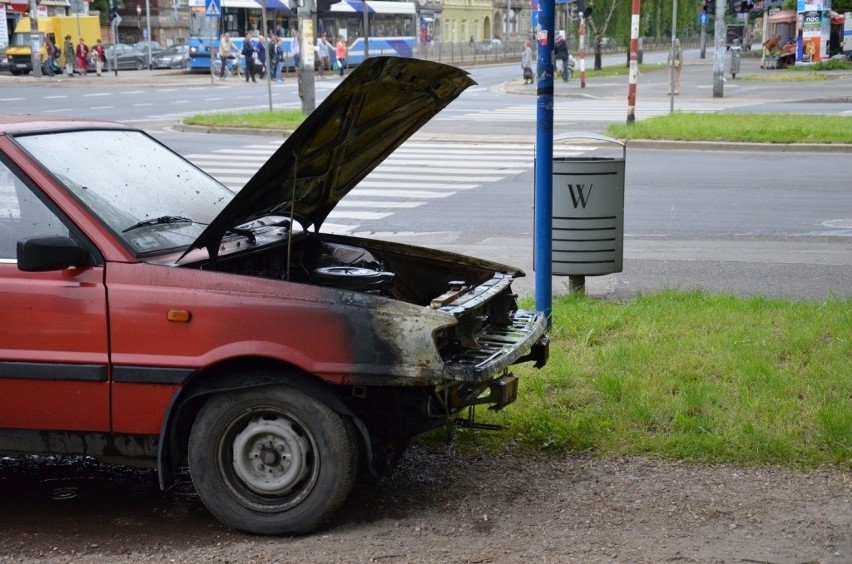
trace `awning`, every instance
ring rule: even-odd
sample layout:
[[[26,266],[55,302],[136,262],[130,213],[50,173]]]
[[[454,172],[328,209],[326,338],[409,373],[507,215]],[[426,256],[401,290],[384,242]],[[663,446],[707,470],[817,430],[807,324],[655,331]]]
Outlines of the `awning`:
[[[22,13],[28,11],[29,7],[29,2],[5,2],[7,10],[10,10]]]
[[[788,11],[781,11],[771,15],[768,17],[767,22],[775,24],[784,23],[796,23],[797,16],[795,12],[787,10]]]
[[[221,0],[221,8],[236,8],[261,9],[261,5],[253,0]]]
[[[389,14],[416,15],[415,6],[413,2],[399,2],[383,0],[367,1],[368,13]],[[334,12],[363,13],[363,2],[360,0],[346,0],[330,5],[329,11]]]
[[[291,11],[287,2],[283,0],[263,0],[264,5],[267,10],[274,10],[280,12],[286,12],[286,15],[289,15]]]

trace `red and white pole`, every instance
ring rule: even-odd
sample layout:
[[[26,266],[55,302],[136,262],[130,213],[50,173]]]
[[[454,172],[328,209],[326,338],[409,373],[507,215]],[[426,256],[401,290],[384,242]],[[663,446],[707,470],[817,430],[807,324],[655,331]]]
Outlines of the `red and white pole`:
[[[579,41],[579,54],[580,76],[580,87],[585,89],[585,56],[586,52],[585,31],[585,17],[583,12],[581,11],[579,15],[579,25],[578,29]],[[567,64],[566,60],[565,64]]]
[[[636,86],[638,79],[638,53],[639,45],[640,11],[641,0],[632,0],[631,33],[629,56],[629,77],[628,106],[627,125],[635,123],[636,90]]]

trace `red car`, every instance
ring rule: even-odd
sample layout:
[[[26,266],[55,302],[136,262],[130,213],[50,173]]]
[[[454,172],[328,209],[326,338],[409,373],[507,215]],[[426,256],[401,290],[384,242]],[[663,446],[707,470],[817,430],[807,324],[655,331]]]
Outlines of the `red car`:
[[[143,132],[116,124],[38,119],[28,116],[0,116],[0,417],[0,453],[86,455],[112,462],[156,465],[163,488],[187,464],[198,493],[212,513],[228,526],[260,534],[310,532],[345,501],[361,463],[378,473],[399,455],[412,436],[457,421],[475,404],[500,409],[516,399],[517,379],[507,370],[518,362],[546,363],[548,348],[544,314],[519,310],[510,284],[521,271],[488,261],[406,245],[320,233],[321,226],[338,201],[409,136],[474,82],[458,68],[411,59],[372,58],[349,76],[236,194]]]

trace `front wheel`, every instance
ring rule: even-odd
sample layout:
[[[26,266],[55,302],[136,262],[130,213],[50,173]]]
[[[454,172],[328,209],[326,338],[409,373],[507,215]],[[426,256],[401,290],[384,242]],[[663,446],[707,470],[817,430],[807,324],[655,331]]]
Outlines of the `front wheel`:
[[[194,422],[189,441],[188,461],[193,482],[202,501],[212,514],[229,527],[257,534],[294,534],[310,532],[325,520],[343,504],[353,485],[357,469],[357,440],[352,422],[319,401],[290,387],[282,385],[216,395],[207,402]]]
[[[211,60],[211,64],[210,67],[211,71],[211,75],[214,80],[222,80],[225,76],[221,76],[222,66],[221,58],[215,60]]]

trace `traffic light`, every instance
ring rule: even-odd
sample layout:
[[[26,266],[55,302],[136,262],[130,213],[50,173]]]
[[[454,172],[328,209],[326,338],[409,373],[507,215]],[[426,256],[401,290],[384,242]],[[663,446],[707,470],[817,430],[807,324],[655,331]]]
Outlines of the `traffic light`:
[[[117,0],[110,0],[108,9],[109,13],[109,19],[111,22],[118,17],[118,4]]]

